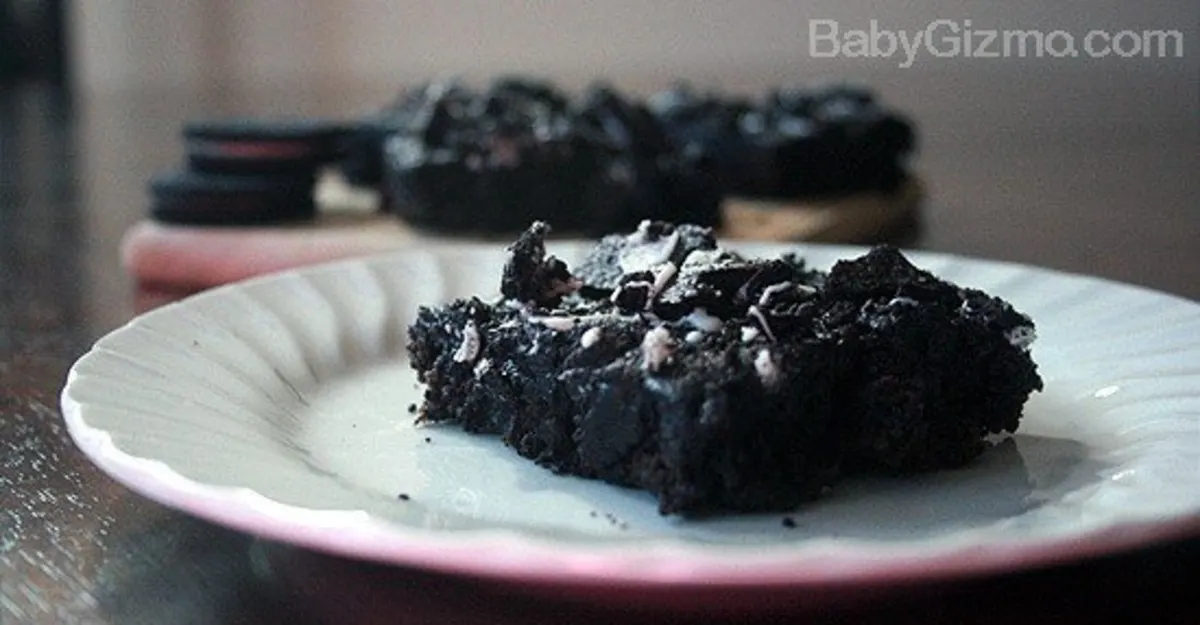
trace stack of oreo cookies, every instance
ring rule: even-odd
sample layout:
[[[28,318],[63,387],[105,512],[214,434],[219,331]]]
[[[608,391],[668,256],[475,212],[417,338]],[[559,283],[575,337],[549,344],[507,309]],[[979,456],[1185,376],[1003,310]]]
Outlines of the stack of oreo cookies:
[[[151,216],[160,222],[199,225],[243,225],[276,223],[311,219],[316,213],[314,194],[318,171],[337,160],[345,130],[342,124],[311,120],[279,121],[235,119],[187,123],[183,128],[186,156],[185,168],[156,175],[148,186],[152,197]]]

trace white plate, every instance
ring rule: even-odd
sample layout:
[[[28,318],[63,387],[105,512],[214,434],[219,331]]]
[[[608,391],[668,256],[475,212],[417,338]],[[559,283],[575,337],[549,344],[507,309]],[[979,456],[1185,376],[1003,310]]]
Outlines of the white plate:
[[[916,263],[952,281],[1002,295],[1035,319],[1040,337],[1033,350],[1047,388],[1030,399],[1019,433],[966,469],[906,479],[846,481],[827,498],[792,513],[797,527],[785,528],[780,514],[695,521],[660,517],[648,494],[550,473],[522,459],[496,441],[441,427],[415,427],[407,406],[421,399],[404,354],[405,330],[418,304],[495,291],[503,253],[499,245],[432,248],[293,271],[211,291],[145,315],[100,340],[72,369],[61,398],[67,425],[79,448],[114,478],[150,498],[205,518],[263,536],[357,558],[503,579],[520,585],[595,594],[628,590],[695,602],[728,601],[729,595],[704,591],[718,585],[735,593],[887,584],[1009,570],[1129,548],[1200,530],[1200,305],[1113,282],[1014,265],[927,254],[910,254]],[[864,251],[858,248],[810,246],[799,249],[819,267]],[[561,243],[550,250],[573,262],[584,247]],[[752,254],[778,254],[782,246],[741,245]]]

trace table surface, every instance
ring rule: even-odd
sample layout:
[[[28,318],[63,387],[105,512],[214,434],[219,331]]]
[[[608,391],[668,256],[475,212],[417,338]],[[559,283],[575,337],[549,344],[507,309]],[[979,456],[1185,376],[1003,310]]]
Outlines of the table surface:
[[[584,608],[541,598],[532,601],[477,581],[343,562],[254,539],[169,510],[135,495],[98,472],[71,444],[61,422],[57,397],[68,368],[99,336],[133,316],[131,284],[116,262],[119,236],[145,212],[144,181],[150,173],[179,160],[178,123],[187,116],[228,112],[251,101],[264,111],[285,101],[295,111],[363,110],[362,100],[343,94],[238,96],[222,92],[117,93],[73,100],[52,89],[28,86],[0,92],[0,623],[220,624],[339,622],[467,623],[660,621],[659,615],[634,613],[620,606]],[[926,140],[918,165],[932,192],[914,247],[1026,262],[1135,282],[1193,299],[1200,298],[1200,209],[1197,190],[1197,129],[1136,125],[1121,130],[1099,121],[1091,131],[1018,133],[981,130],[966,116],[946,115],[939,125],[919,117]],[[1200,540],[1194,538],[1048,569],[911,589],[807,616],[832,622],[1188,622],[1200,622],[1193,585],[1200,561]]]

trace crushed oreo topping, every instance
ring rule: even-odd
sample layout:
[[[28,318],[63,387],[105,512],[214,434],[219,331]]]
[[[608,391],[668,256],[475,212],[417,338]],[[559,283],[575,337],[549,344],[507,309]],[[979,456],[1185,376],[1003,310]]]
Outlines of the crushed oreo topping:
[[[602,238],[577,269],[576,274],[587,288],[611,292],[619,286],[623,278],[644,273],[653,274],[652,270],[667,263],[673,263],[677,270],[693,252],[700,250],[715,250],[716,241],[711,228],[687,224],[681,225],[646,220],[641,223],[636,231],[628,235],[609,235]]]
[[[646,332],[641,343],[642,355],[642,367],[649,372],[657,372],[671,359],[674,348],[674,341],[666,327],[659,326]]]
[[[581,282],[571,274],[564,262],[552,256],[546,257],[545,240],[551,229],[548,224],[539,221],[535,223],[518,238],[509,248],[509,258],[505,265],[501,285],[501,293],[505,298],[537,307],[552,308],[558,306],[564,296],[575,292],[582,286]]]
[[[465,325],[462,331],[462,341],[452,357],[455,362],[462,362],[473,363],[479,354],[480,346],[480,337],[477,326],[473,320],[468,320]]]

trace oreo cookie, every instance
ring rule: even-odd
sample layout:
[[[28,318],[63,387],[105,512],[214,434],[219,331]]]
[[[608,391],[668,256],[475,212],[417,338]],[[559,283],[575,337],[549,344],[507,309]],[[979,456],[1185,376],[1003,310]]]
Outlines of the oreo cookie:
[[[378,187],[383,181],[383,146],[389,134],[396,131],[394,123],[386,116],[378,115],[360,121],[352,125],[341,141],[341,152],[337,165],[348,184],[364,187]]]
[[[237,119],[189,122],[183,128],[187,162],[190,169],[201,172],[245,175],[268,174],[299,174],[315,172],[319,168],[338,159],[343,138],[349,132],[345,125],[321,120],[267,120],[243,118]]]
[[[149,190],[152,197],[151,217],[160,222],[196,225],[224,225],[233,226],[272,223],[310,219],[316,215],[314,196],[315,178],[311,173],[244,176],[209,174],[191,171],[174,171],[155,176],[149,183]]]

